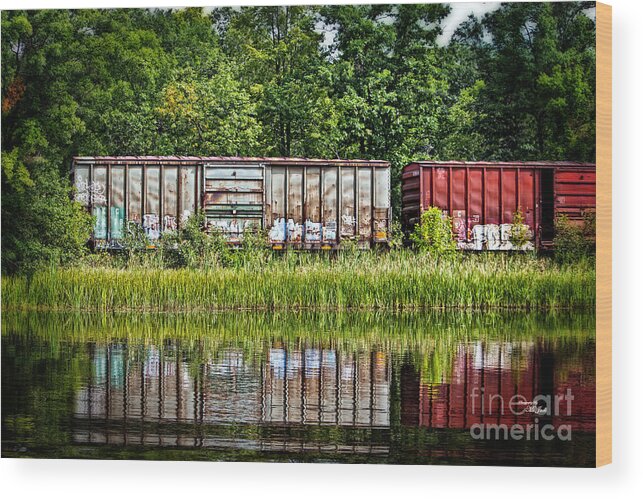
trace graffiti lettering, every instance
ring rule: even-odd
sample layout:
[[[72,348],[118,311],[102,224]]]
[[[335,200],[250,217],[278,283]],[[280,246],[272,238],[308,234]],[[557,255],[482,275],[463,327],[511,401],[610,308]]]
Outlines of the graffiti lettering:
[[[275,219],[271,228],[269,232],[269,238],[271,242],[281,242],[285,241],[286,227],[285,220],[286,219],[282,218]]]
[[[147,237],[151,240],[155,240],[159,238],[160,234],[159,219],[158,215],[154,214],[145,214],[143,218],[143,228]]]
[[[474,225],[471,231],[471,240],[458,240],[458,247],[461,249],[475,250],[480,251],[484,249],[494,251],[521,250],[533,250],[534,246],[533,242],[529,241],[521,247],[516,247],[511,241],[512,224],[488,224],[484,225]],[[533,234],[526,225],[529,232],[529,237],[533,239]]]
[[[322,224],[319,222],[313,222],[309,220],[306,220],[305,225],[305,237],[306,241],[316,242],[321,240]]]
[[[84,205],[94,204],[97,205],[106,204],[107,200],[106,195],[106,189],[104,184],[94,181],[90,182],[81,180],[76,183],[76,195],[74,199]]]
[[[342,215],[342,224],[345,225],[350,226],[354,226],[356,225],[356,221],[354,216],[350,215]]]
[[[175,216],[171,215],[165,215],[163,221],[163,230],[166,231],[173,231],[177,230],[177,221]]]

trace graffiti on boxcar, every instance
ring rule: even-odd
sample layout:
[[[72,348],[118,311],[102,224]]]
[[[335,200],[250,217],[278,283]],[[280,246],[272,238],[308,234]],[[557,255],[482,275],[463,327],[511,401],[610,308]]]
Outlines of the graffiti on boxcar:
[[[512,224],[491,224],[481,225],[479,224],[472,227],[470,239],[458,240],[458,249],[475,250],[479,251],[484,249],[494,251],[523,250],[527,251],[535,249],[532,241],[529,241],[520,248],[511,242],[512,230]],[[523,226],[527,229],[530,240],[533,238],[533,234],[528,226]]]
[[[269,232],[269,237],[270,241],[284,242],[285,238],[286,230],[285,218],[279,218],[274,220],[273,224]]]
[[[219,219],[217,220],[211,220],[207,222],[207,228],[208,232],[216,231],[222,234],[230,242],[240,242],[243,238],[244,233],[252,231],[260,227],[256,221],[249,220],[241,221],[233,219],[231,220]]]
[[[120,207],[114,207],[114,206],[110,208],[110,219],[111,223],[110,230],[112,239],[121,239],[123,236],[123,231],[125,219],[124,212],[124,208]]]
[[[107,239],[107,206],[94,206],[92,210],[92,214],[95,218],[94,233],[94,237],[98,239]]]
[[[145,214],[143,220],[143,228],[148,239],[155,240],[160,237],[159,217],[155,214]]]
[[[467,241],[467,228],[464,210],[454,210],[452,215],[453,225],[453,229],[456,236],[457,241]]]
[[[288,240],[296,243],[301,242],[303,229],[301,224],[297,223],[292,219],[288,219]]]
[[[342,240],[359,239],[365,246],[386,241],[390,224],[390,188],[389,165],[385,162],[329,160],[320,161],[284,158],[251,163],[242,158],[186,158],[179,160],[172,157],[141,157],[127,169],[120,158],[85,158],[74,158],[73,165],[77,199],[93,213],[96,206],[106,206],[107,213],[98,210],[94,238],[122,239],[127,221],[135,222],[148,238],[154,240],[185,225],[189,217],[199,210],[204,211],[206,231],[214,226],[234,242],[240,241],[248,220],[252,219],[253,226],[266,227],[270,242],[309,248],[333,246]]]
[[[185,209],[187,210],[183,210],[180,217],[180,221],[182,225],[185,224],[193,213],[191,210]]]
[[[177,224],[177,220],[175,216],[173,215],[165,215],[163,219],[163,231],[176,231],[178,227]]]
[[[342,215],[342,223],[346,225],[353,226],[356,224],[355,217],[351,215]]]
[[[309,220],[306,220],[305,225],[305,237],[306,241],[316,242],[321,241],[322,225],[320,222],[313,222]]]
[[[295,222],[293,219],[277,218],[269,231],[269,240],[272,242],[287,242],[299,243],[306,242],[306,243],[326,241],[335,241],[337,234],[337,225],[335,221],[330,221],[325,225],[320,222],[315,222],[307,219],[303,225]]]
[[[76,182],[76,193],[75,200],[84,205],[97,204],[107,204],[106,189],[105,185],[106,184],[94,181],[90,182],[86,180]]]
[[[327,222],[327,224],[323,226],[322,231],[324,241],[332,241],[336,240],[337,234],[337,226],[336,221],[332,220]]]

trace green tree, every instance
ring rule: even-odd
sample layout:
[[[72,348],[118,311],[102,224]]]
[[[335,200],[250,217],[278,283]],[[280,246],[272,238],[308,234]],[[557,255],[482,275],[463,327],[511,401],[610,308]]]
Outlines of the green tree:
[[[335,130],[338,125],[334,102],[330,99],[329,88],[330,74],[320,48],[323,36],[315,29],[316,8],[303,6],[285,6],[281,7],[248,7],[235,11],[216,12],[214,16],[220,23],[222,16],[226,18],[223,44],[225,52],[234,62],[238,70],[238,78],[257,98],[257,116],[262,126],[261,145],[265,155],[271,154],[285,156],[333,156]]]
[[[2,272],[30,271],[45,263],[68,263],[78,258],[85,250],[92,225],[92,219],[79,204],[71,200],[71,188],[58,175],[56,169],[44,164],[42,159],[32,159],[28,166],[33,172],[27,176],[27,165],[23,165],[11,154],[2,154]]]
[[[483,154],[486,159],[517,160],[541,159],[594,161],[595,148],[595,22],[587,13],[594,4],[590,2],[558,2],[554,3],[508,3],[478,19],[471,18],[461,26],[454,36],[453,45],[466,45],[475,55],[481,79],[485,81],[485,88],[479,97],[484,106],[479,129],[483,131],[487,147]]]
[[[161,93],[160,104],[156,110],[161,134],[163,150],[176,154],[189,155],[207,155],[224,156],[252,155],[258,153],[258,138],[260,131],[255,115],[255,106],[249,93],[244,90],[233,76],[228,66],[220,62],[215,73],[209,76],[197,75],[193,69],[180,70],[174,80],[170,81]]]

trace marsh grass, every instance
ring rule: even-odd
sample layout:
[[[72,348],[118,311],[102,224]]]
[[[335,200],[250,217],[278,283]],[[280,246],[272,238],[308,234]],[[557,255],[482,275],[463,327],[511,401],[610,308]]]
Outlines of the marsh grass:
[[[306,253],[268,254],[261,257],[237,255],[229,266],[210,266],[203,268],[165,268],[152,256],[127,265],[115,258],[79,263],[72,267],[39,270],[31,275],[4,276],[2,280],[2,305],[4,310],[149,311],[274,310],[391,310],[456,308],[474,310],[505,309],[591,309],[595,303],[595,269],[591,260],[568,265],[559,265],[549,260],[526,255],[484,254],[442,258],[406,251],[384,253],[349,251],[338,255],[322,255]]]

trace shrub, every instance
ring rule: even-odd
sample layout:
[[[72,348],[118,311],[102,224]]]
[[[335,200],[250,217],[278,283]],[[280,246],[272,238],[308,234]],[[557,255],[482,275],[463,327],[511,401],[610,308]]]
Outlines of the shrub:
[[[442,256],[455,253],[456,249],[456,243],[453,237],[452,226],[452,221],[450,217],[443,215],[442,211],[436,207],[430,207],[421,214],[420,221],[416,226],[410,238],[419,250]]]
[[[404,234],[400,222],[396,220],[392,220],[389,232],[389,240],[388,244],[390,249],[397,250],[402,249],[404,244]]]
[[[241,246],[235,250],[230,250],[231,261],[222,263],[231,263],[238,267],[263,268],[266,263],[271,257],[271,251],[266,242],[268,238],[267,231],[257,228],[253,229],[245,228],[243,235]]]
[[[572,263],[593,256],[595,252],[595,214],[589,212],[585,212],[583,224],[573,224],[566,215],[560,215],[555,222],[555,235],[554,242],[555,258],[560,264]]]
[[[523,214],[520,207],[513,213],[513,217],[510,235],[510,241],[514,248],[522,250],[531,239],[530,229],[525,223]]]
[[[126,229],[121,242],[126,252],[128,261],[133,259],[138,254],[146,250],[149,244],[149,241],[143,228],[139,223],[128,221],[126,225]]]
[[[203,212],[196,212],[186,219],[178,230],[164,233],[159,242],[158,250],[162,257],[162,263],[165,267],[202,269],[216,267],[220,265],[222,261],[227,259],[228,250],[222,236],[218,231],[208,234],[204,229],[206,219]]]
[[[92,218],[80,204],[72,200],[72,188],[67,179],[61,178],[57,171],[57,166],[39,157],[31,158],[23,163],[19,161],[18,156],[2,152],[2,273],[32,272],[36,269],[51,264],[64,264],[76,261],[85,254],[92,227]]]

